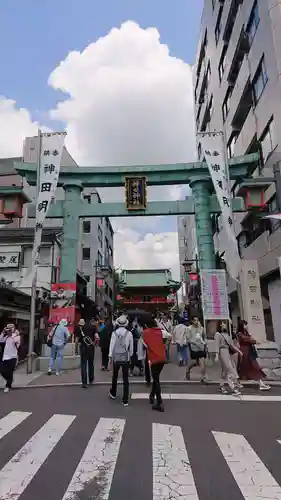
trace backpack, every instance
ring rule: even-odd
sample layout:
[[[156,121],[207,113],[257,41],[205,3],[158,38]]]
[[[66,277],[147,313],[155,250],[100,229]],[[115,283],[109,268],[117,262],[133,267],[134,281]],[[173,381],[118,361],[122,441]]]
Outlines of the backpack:
[[[128,362],[129,360],[129,349],[126,342],[127,337],[129,333],[127,329],[124,335],[121,335],[121,333],[118,333],[119,328],[115,331],[115,335],[116,337],[115,342],[113,350],[113,362],[116,363],[124,364]]]

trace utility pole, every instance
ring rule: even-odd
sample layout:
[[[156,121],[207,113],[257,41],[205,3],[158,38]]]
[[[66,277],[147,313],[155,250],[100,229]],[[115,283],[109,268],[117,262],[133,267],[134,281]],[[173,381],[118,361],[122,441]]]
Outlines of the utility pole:
[[[33,371],[33,362],[34,340],[35,326],[36,312],[37,278],[37,254],[35,263],[30,264],[35,266],[33,272],[31,290],[31,302],[30,315],[29,336],[28,349],[27,370],[27,374],[31,374]],[[37,162],[37,170],[36,193],[36,199],[38,199],[40,188],[40,169],[41,147],[41,132],[39,128],[38,137]],[[39,247],[38,250],[39,253]]]

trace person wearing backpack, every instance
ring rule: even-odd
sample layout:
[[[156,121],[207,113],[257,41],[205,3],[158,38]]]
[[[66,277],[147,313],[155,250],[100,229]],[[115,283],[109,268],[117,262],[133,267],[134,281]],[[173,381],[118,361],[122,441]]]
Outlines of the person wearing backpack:
[[[123,380],[123,405],[128,407],[129,391],[129,373],[130,361],[134,351],[134,346],[132,333],[127,328],[129,323],[127,317],[123,315],[116,320],[116,328],[112,333],[109,350],[109,363],[113,365],[112,386],[109,395],[111,399],[116,399],[118,375],[120,366],[122,370]]]

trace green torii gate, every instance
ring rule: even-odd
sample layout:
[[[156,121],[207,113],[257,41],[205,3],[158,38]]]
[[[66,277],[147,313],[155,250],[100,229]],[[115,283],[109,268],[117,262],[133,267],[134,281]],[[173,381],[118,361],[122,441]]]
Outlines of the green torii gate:
[[[92,167],[62,167],[59,174],[58,186],[63,187],[65,194],[65,199],[54,203],[48,212],[48,218],[63,218],[63,240],[62,244],[60,282],[75,282],[76,278],[77,258],[79,235],[79,217],[114,217],[137,216],[176,215],[195,215],[199,267],[203,269],[210,269],[215,268],[215,255],[213,241],[213,233],[211,219],[211,214],[220,213],[220,209],[214,191],[208,168],[205,162],[144,166]],[[147,209],[133,212],[127,210],[126,203],[98,203],[91,205],[81,198],[81,193],[85,187],[103,188],[108,187],[124,187],[126,178],[146,177],[147,186],[188,185],[192,188],[192,196],[180,201],[148,201]],[[252,174],[260,159],[257,153],[230,159],[229,166],[231,180],[240,181]],[[16,170],[31,185],[36,185],[36,164],[23,163],[15,163]],[[244,203],[242,198],[234,198],[233,203],[233,212],[244,212]]]

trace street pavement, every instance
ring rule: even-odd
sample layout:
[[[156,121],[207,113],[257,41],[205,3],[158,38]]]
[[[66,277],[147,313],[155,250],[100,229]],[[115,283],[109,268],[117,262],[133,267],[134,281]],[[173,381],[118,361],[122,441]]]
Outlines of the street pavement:
[[[128,407],[123,407],[119,396],[115,402],[109,399],[107,386],[92,386],[86,391],[77,386],[24,389],[16,389],[8,394],[0,393],[0,500],[108,500],[281,500],[281,427],[280,412],[281,388],[275,387],[270,392],[262,394],[253,388],[244,389],[244,400],[230,396],[219,395],[215,387],[203,386],[172,387],[164,393],[165,413],[154,413],[147,400],[148,391],[143,384],[131,387],[133,394]],[[279,400],[272,401],[273,396]]]

